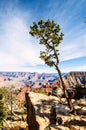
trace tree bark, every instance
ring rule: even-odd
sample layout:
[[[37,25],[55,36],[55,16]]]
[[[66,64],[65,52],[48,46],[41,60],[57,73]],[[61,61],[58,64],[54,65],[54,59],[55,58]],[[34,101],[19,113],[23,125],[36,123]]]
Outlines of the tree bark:
[[[25,94],[26,105],[27,111],[27,118],[28,130],[39,130],[39,125],[37,121],[36,120],[35,108],[34,108],[29,96],[29,93],[27,91]]]
[[[74,107],[71,101],[70,96],[69,98],[66,94],[66,87],[63,80],[61,72],[57,64],[56,67],[55,65],[57,72],[58,70],[59,77],[62,84],[63,89],[64,93],[65,96],[69,107],[71,111],[71,113],[74,113],[75,111]]]

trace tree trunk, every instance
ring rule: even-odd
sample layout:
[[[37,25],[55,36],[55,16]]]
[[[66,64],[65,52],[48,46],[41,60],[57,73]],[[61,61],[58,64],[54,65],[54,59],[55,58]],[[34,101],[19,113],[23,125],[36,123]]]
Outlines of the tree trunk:
[[[66,87],[62,78],[62,75],[60,70],[57,64],[56,69],[58,72],[59,76],[62,86],[64,93],[65,96],[69,107],[71,111],[71,113],[74,113],[75,111],[74,107],[71,101],[70,96],[69,98],[66,94]]]
[[[61,71],[60,70],[58,66],[59,61],[58,56],[56,52],[54,44],[53,43],[54,54],[57,61],[56,62],[58,63],[54,64],[59,75],[59,76],[62,86],[64,93],[65,96],[69,107],[72,112],[76,111],[74,109],[73,103],[72,105],[71,99],[66,95],[67,91],[66,93],[66,87],[63,80]]]
[[[36,120],[35,110],[29,96],[29,93],[27,91],[25,94],[26,105],[27,111],[27,118],[28,130],[39,130],[39,125],[37,121]]]

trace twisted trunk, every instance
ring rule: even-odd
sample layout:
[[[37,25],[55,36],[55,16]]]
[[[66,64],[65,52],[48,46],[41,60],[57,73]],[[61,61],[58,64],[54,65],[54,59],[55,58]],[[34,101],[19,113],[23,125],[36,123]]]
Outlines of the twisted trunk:
[[[65,96],[69,107],[71,111],[71,113],[74,113],[75,111],[74,107],[71,101],[71,98],[66,95],[66,87],[63,80],[61,72],[58,66],[59,65],[56,65],[56,69],[58,72],[60,80],[62,84],[62,86],[64,93]]]
[[[66,91],[66,87],[63,80],[61,71],[60,70],[58,66],[59,62],[58,55],[55,48],[54,44],[53,43],[53,48],[55,57],[56,59],[56,63],[54,65],[59,75],[59,76],[62,86],[64,93],[65,96],[69,107],[72,113],[74,113],[75,112],[74,107],[71,101],[70,96],[69,98],[66,94],[67,92]]]

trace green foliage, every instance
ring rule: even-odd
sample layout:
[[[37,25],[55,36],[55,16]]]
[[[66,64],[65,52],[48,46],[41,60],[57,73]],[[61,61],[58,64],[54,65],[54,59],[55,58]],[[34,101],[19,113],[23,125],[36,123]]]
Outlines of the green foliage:
[[[8,104],[12,101],[11,100],[13,101],[15,98],[16,94],[16,90],[14,90],[13,84],[12,86],[7,88],[8,87],[1,87],[0,89],[0,93],[3,95],[4,103]]]
[[[57,48],[63,39],[63,33],[60,33],[60,26],[56,24],[53,20],[51,21],[48,19],[47,21],[41,20],[37,23],[35,22],[33,22],[33,26],[30,26],[30,31],[29,33],[33,36],[37,38],[39,38],[39,44],[41,44],[45,46],[46,47],[45,51],[40,51],[40,58],[46,62],[44,63],[50,66],[50,67],[54,66],[58,66],[57,65],[59,62],[58,55],[59,55],[58,51],[59,51]]]
[[[0,115],[1,114],[0,118],[1,117],[0,119],[2,123],[4,121],[2,120],[8,116],[7,112],[8,114],[9,111],[8,107],[10,106],[11,112],[12,114],[13,102],[15,98],[15,96],[14,91],[15,93],[14,88],[12,85],[10,88],[2,87],[0,89],[0,113],[1,111]],[[2,119],[2,117],[3,117],[3,118]]]
[[[4,103],[3,100],[3,95],[0,90],[0,128],[2,126],[4,118],[5,119],[6,119],[8,114],[7,113],[7,108]]]
[[[76,89],[79,89],[83,87],[83,85],[79,83],[78,82],[75,86]]]
[[[41,94],[46,94],[45,90],[39,89],[37,89],[33,92]]]
[[[39,44],[41,44],[45,46],[45,50],[40,52],[40,57],[43,61],[44,59],[45,64],[46,64],[51,67],[54,66],[55,68],[58,72],[60,79],[60,80],[62,84],[62,89],[63,87],[64,94],[68,103],[69,108],[73,111],[74,108],[70,101],[67,97],[65,91],[66,93],[66,87],[62,78],[62,75],[58,65],[59,64],[59,60],[58,56],[59,56],[58,50],[59,52],[58,47],[59,45],[63,39],[64,34],[60,32],[60,26],[53,21],[54,20],[50,21],[49,18],[47,21],[41,20],[37,23],[35,22],[33,22],[33,26],[30,26],[30,31],[29,33],[34,37],[38,38],[39,40]]]
[[[2,94],[3,98],[6,99],[7,99],[8,92],[7,88],[3,87],[1,87],[0,90],[0,94]]]

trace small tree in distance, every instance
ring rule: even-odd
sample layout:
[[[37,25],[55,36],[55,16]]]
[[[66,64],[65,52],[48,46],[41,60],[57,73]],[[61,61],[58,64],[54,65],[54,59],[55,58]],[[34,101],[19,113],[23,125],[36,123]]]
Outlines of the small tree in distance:
[[[46,64],[51,67],[55,67],[55,68],[57,71],[59,75],[60,80],[63,88],[64,93],[68,103],[68,105],[72,112],[74,111],[74,108],[71,102],[67,96],[66,95],[66,87],[62,78],[62,75],[58,65],[59,65],[59,52],[58,47],[61,42],[63,39],[64,34],[62,33],[60,33],[60,26],[56,24],[53,20],[51,21],[48,19],[47,21],[41,20],[37,23],[35,22],[33,22],[33,26],[30,26],[30,31],[29,33],[34,37],[38,38],[39,40],[39,44],[41,44],[45,46],[45,50],[44,51],[40,51],[40,57],[43,61],[44,59],[45,64]]]
[[[3,129],[3,123],[7,117],[8,116],[7,112],[7,108],[4,103],[3,98],[2,89],[0,89],[1,90],[0,93],[0,130]]]
[[[83,85],[79,83],[78,82],[75,86],[76,89],[80,89],[83,88]]]

